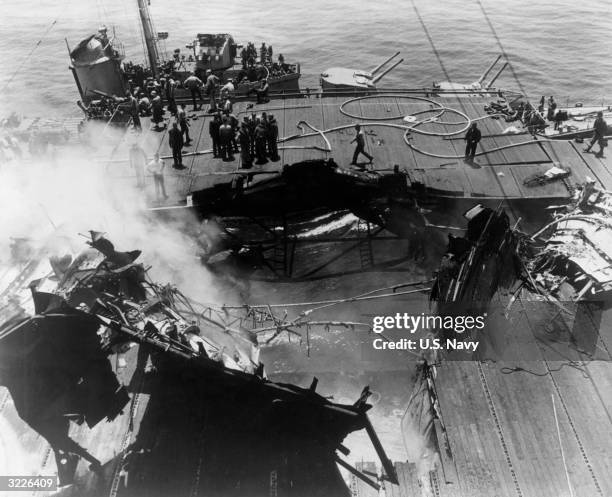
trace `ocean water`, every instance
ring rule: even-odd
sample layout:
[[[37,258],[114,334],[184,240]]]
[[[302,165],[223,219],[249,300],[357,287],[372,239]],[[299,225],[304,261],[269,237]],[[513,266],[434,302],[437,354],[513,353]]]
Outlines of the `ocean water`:
[[[384,85],[414,87],[445,79],[445,75],[410,1],[369,0],[336,1],[320,0],[277,0],[202,2],[191,0],[151,0],[150,10],[157,30],[170,32],[162,47],[169,53],[191,41],[198,32],[229,32],[238,42],[255,41],[258,46],[263,40],[290,61],[300,61],[302,65],[302,87],[317,87],[320,72],[333,65],[369,70],[399,49],[405,62],[383,80]],[[0,117],[12,110],[28,113],[63,115],[78,112],[74,106],[78,93],[68,67],[67,43],[72,46],[104,24],[114,29],[118,38],[124,43],[128,58],[140,62],[144,57],[135,0],[32,0],[26,3],[15,0],[0,0],[0,74],[1,100]],[[610,33],[612,26],[611,3],[607,0],[504,1],[480,0],[523,88],[529,96],[554,95],[561,104],[577,102],[608,103],[612,100],[612,66]],[[437,1],[415,0],[415,4],[441,58],[447,74],[455,82],[475,81],[500,51],[500,46],[484,16],[479,0],[449,0]],[[499,81],[501,87],[520,88],[511,70],[507,69]]]

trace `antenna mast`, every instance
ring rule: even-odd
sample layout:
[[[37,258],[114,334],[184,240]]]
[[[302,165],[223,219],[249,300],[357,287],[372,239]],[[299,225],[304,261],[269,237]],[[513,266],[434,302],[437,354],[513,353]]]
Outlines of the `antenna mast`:
[[[148,7],[149,3],[149,0],[137,0],[140,17],[147,50],[147,54],[151,70],[154,77],[158,77],[158,61],[159,59],[156,40],[154,33],[153,26],[150,16]]]

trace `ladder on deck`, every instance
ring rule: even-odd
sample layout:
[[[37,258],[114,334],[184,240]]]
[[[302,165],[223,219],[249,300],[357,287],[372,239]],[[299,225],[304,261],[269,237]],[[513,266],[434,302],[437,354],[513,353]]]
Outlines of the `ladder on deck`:
[[[282,234],[275,234],[271,264],[273,270],[277,275],[281,275],[285,277],[291,277],[293,272],[293,261],[296,244],[296,237],[294,236],[290,238],[287,234],[287,219],[284,217],[282,221]]]
[[[361,268],[364,269],[370,269],[374,264],[374,258],[372,244],[372,237],[370,223],[361,219],[359,219],[357,226],[357,235],[360,240],[358,245]]]

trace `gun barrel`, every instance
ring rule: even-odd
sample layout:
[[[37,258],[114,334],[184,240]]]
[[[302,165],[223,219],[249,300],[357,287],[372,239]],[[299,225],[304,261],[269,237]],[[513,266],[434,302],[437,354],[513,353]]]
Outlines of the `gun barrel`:
[[[376,68],[371,71],[372,76],[373,75],[377,73],[380,69],[394,58],[400,54],[400,52],[398,51],[376,67]]]
[[[481,84],[483,83],[485,79],[493,68],[498,62],[501,59],[502,55],[500,54],[495,60],[486,70],[481,76],[478,80],[478,83]]]
[[[501,68],[495,75],[488,83],[486,86],[487,89],[491,87],[496,80],[498,78],[508,65],[510,63],[506,62],[505,62],[503,66]]]
[[[401,59],[398,61],[383,72],[375,77],[372,82],[375,84],[383,77],[397,66],[402,63],[405,59]]]

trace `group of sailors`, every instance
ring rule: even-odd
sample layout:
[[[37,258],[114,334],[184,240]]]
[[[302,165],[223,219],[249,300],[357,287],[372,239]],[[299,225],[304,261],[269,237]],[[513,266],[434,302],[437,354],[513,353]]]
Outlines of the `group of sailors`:
[[[253,42],[248,42],[241,52],[241,62],[242,60],[243,70],[256,65],[258,52]],[[271,64],[273,57],[273,50],[272,45],[268,46],[264,43],[262,43],[259,53],[259,60],[262,65]],[[282,57],[281,53],[280,57]]]
[[[259,52],[259,65],[257,65],[257,50],[254,44],[250,42],[241,51],[242,70],[239,74],[237,78],[238,83],[243,83],[256,81],[264,77],[278,77],[295,72],[295,67],[290,65],[286,64],[283,54],[279,54],[276,63],[273,58],[273,47],[262,43]],[[267,74],[262,74],[262,70],[267,72]]]
[[[552,123],[555,131],[559,129],[563,121],[568,119],[568,115],[566,111],[559,110],[556,102],[553,96],[550,96],[547,101],[543,95],[536,110],[531,104],[524,104],[520,110],[520,120],[526,125],[532,134],[540,133]]]
[[[269,159],[273,161],[279,161],[277,140],[279,132],[275,117],[264,112],[260,115],[253,114],[244,116],[242,122],[232,113],[226,102],[223,113],[217,113],[209,123],[209,134],[211,138],[214,157],[224,160],[234,160],[234,153],[240,153],[242,168],[247,169],[252,167],[254,161],[259,165],[267,163]]]
[[[219,79],[209,71],[205,84],[193,74],[184,82],[184,86],[191,90],[194,110],[201,109],[198,105],[202,100],[202,87],[210,97],[210,107],[207,112],[212,115],[209,125],[213,157],[232,162],[235,153],[240,153],[242,168],[247,169],[252,167],[254,163],[258,165],[280,160],[277,142],[279,133],[278,124],[274,116],[266,113],[245,115],[241,123],[233,111],[233,102],[234,88],[230,80],[218,91]],[[164,115],[167,109],[173,116],[168,133],[168,143],[172,151],[173,162],[172,167],[179,170],[184,169],[183,160],[183,149],[191,143],[189,119],[185,103],[177,105],[172,90],[176,86],[172,78],[167,78],[162,86],[152,85],[138,91],[145,94],[138,99],[135,94],[128,90],[124,104],[129,110],[136,130],[142,130],[140,116],[151,115],[154,129],[159,129],[160,124],[165,123]],[[153,178],[158,201],[168,199],[164,181],[165,164],[158,154],[148,164],[144,150],[135,143],[130,150],[130,164],[135,171],[137,187],[144,188],[145,169]],[[149,106],[145,107],[141,103],[145,97]],[[166,109],[162,100],[161,94],[165,95]],[[218,103],[216,97],[217,93],[221,97]]]

